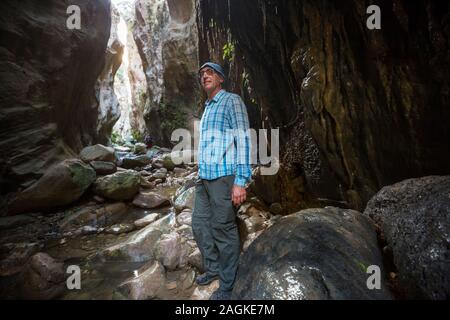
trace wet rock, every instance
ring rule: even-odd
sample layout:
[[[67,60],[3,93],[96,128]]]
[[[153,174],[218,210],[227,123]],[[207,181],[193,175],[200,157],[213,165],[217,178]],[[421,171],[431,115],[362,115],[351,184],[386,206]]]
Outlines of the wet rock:
[[[34,222],[35,220],[36,219],[31,216],[27,215],[15,215],[17,216],[5,217],[1,217],[0,220],[0,230],[2,230],[11,229],[19,226],[23,226],[30,223]]]
[[[114,148],[105,146],[100,144],[96,144],[96,145],[86,147],[81,151],[79,155],[82,160],[87,163],[89,163],[92,161],[96,161],[115,162],[116,158],[115,160]]]
[[[126,223],[119,223],[121,224],[116,224],[106,228],[105,231],[105,233],[114,234],[118,235],[116,234],[128,233],[134,230],[135,228],[136,227],[132,224]]]
[[[111,174],[117,171],[117,167],[116,167],[115,163],[102,161],[91,161],[90,164],[99,176],[100,175],[106,175]]]
[[[93,190],[96,194],[108,199],[117,200],[127,200],[131,199],[139,192],[139,188],[140,176],[138,172],[131,170],[126,170],[128,171],[123,171],[99,178],[95,181]]]
[[[246,237],[242,247],[242,250],[245,252],[251,244],[257,237],[261,235],[264,230],[259,230],[259,231],[252,233],[248,234]]]
[[[59,296],[64,292],[66,286],[65,279],[65,274],[63,264],[64,263],[58,262],[46,253],[39,252],[33,256],[19,276],[19,285],[21,293],[21,298],[30,299],[35,299],[44,300],[57,298]]]
[[[203,259],[200,251],[197,247],[188,257],[188,263],[194,267],[202,273],[205,271],[203,267]]]
[[[63,231],[68,231],[79,227],[88,225],[94,227],[104,227],[112,224],[117,222],[126,213],[128,208],[125,203],[121,202],[117,203],[109,204],[99,206],[99,205],[92,206],[88,207],[83,207],[72,212],[68,212],[67,217],[62,220],[59,224],[60,229]]]
[[[147,171],[145,170],[146,169],[142,170],[139,172],[141,176],[146,177],[151,176],[151,173]]]
[[[134,153],[137,154],[146,154],[147,150],[147,148],[146,144],[142,143],[136,143],[134,146]]]
[[[160,207],[170,205],[170,200],[167,198],[157,193],[153,192],[140,192],[134,199],[132,203],[136,206],[139,207],[147,209],[157,208]]]
[[[163,157],[162,161],[163,167],[169,171],[173,171],[175,167],[175,165],[170,155],[167,155]]]
[[[100,204],[105,202],[105,199],[99,196],[95,195],[93,197],[94,201]]]
[[[176,224],[176,216],[174,212],[169,212],[168,214],[152,223],[151,225],[155,228],[157,228],[163,233],[169,233],[175,228]]]
[[[21,271],[25,264],[31,256],[41,250],[42,245],[38,243],[7,243],[1,245],[0,250],[0,276],[7,276],[15,274]]]
[[[153,182],[150,182],[145,179],[145,178],[141,176],[140,181],[140,186],[143,188],[148,189],[152,189],[157,185]]]
[[[68,159],[52,167],[35,183],[31,186],[15,196],[8,204],[8,214],[11,215],[29,211],[46,210],[60,206],[67,205],[79,199],[81,196],[94,181],[96,177],[95,171],[88,165],[77,159]]]
[[[167,269],[171,270],[175,270],[180,263],[181,251],[182,247],[181,243],[181,239],[178,233],[174,232],[168,234],[163,234],[156,245],[155,250],[155,258],[163,264]]]
[[[189,172],[187,170],[183,168],[175,167],[173,170],[174,175],[179,176],[183,176]]]
[[[192,227],[188,225],[183,225],[179,227],[176,230],[177,233],[181,235],[180,236],[188,240],[194,240],[193,231],[192,232]]]
[[[194,206],[195,196],[195,189],[196,188],[192,187],[186,190],[177,197],[174,202],[174,207],[176,211],[176,212],[180,212],[184,209],[188,209],[193,210]]]
[[[157,213],[151,213],[153,214],[149,214],[142,218],[135,221],[134,220],[134,225],[138,228],[142,228],[152,223],[158,219],[159,218],[159,214]]]
[[[382,271],[381,278],[384,279],[383,264],[377,242],[375,229],[371,221],[359,212],[331,207],[304,210],[282,218],[275,224],[260,235],[250,246],[241,258],[235,286],[233,292],[233,298],[240,299],[292,299],[297,300],[308,299],[390,299],[391,295],[382,280],[380,290],[369,290],[366,284],[368,277],[366,270],[369,265],[378,265]]]
[[[181,283],[183,290],[189,289],[194,283],[196,276],[196,274],[194,270],[190,269],[183,275],[181,279]]]
[[[76,234],[86,235],[90,235],[95,234],[98,232],[98,228],[93,226],[84,226],[75,231]]]
[[[192,211],[188,210],[183,210],[177,217],[177,223],[180,225],[187,225],[191,226],[192,224]]]
[[[244,223],[246,231],[248,234],[256,232],[261,230],[264,229],[264,225],[265,221],[266,221],[264,217],[259,215],[254,215],[244,220]]]
[[[450,176],[429,176],[424,178],[410,179],[382,188],[367,204],[364,214],[372,218],[378,224],[393,255],[394,263],[398,270],[398,278],[401,289],[406,298],[435,299],[450,299],[450,275],[449,271],[450,261]]]
[[[123,152],[129,152],[132,150],[128,147],[124,146],[114,146],[114,148],[116,151]]]
[[[164,181],[166,179],[167,173],[167,169],[163,168],[161,168],[156,171],[156,172],[152,174],[151,178],[152,180],[161,179]]]
[[[92,258],[104,261],[115,261],[138,262],[143,262],[155,259],[154,258],[154,247],[157,241],[160,237],[162,233],[159,229],[150,225],[129,236],[125,241],[107,248]]]
[[[123,296],[129,299],[136,300],[143,300],[152,299],[156,298],[161,291],[165,287],[166,281],[165,274],[165,270],[161,263],[157,261],[145,265],[139,269],[136,276],[130,279],[119,285],[117,289]]]
[[[151,158],[145,155],[140,155],[136,156],[128,156],[123,158],[122,161],[122,167],[126,169],[129,169],[142,168],[146,166],[151,163]]]
[[[170,281],[172,282],[166,283],[166,289],[169,290],[173,290],[177,289],[178,286],[176,281]]]
[[[283,208],[280,203],[272,203],[270,206],[269,211],[275,215],[282,214],[283,212]]]
[[[209,299],[214,291],[216,291],[219,287],[219,280],[216,280],[206,286],[202,286],[196,287],[191,297],[189,298],[192,300],[209,300]]]

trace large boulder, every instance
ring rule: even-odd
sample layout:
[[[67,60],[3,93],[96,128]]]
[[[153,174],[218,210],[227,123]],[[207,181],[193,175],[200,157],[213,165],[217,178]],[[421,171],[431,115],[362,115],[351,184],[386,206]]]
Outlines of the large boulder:
[[[179,265],[180,267],[185,260],[187,263],[187,253],[183,246],[181,242],[181,238],[178,233],[174,232],[162,235],[158,241],[155,247],[155,258],[163,264],[167,269],[172,270],[176,269]]]
[[[42,252],[39,252],[32,257],[20,275],[19,278],[20,298],[45,300],[57,298],[59,296],[63,293],[66,287],[65,279],[66,279],[63,263],[57,261],[47,254]]]
[[[146,154],[147,150],[147,148],[146,144],[142,143],[136,143],[134,146],[134,153],[137,154]]]
[[[180,212],[184,209],[188,209],[193,210],[194,206],[195,196],[195,187],[192,187],[186,190],[177,197],[174,202],[174,207],[176,211],[176,212]]]
[[[135,156],[129,155],[131,156],[127,156],[122,159],[122,167],[127,169],[131,169],[144,167],[151,163],[152,162],[151,158],[146,155],[141,155]]]
[[[377,245],[377,239],[375,229],[371,221],[359,212],[331,207],[304,210],[282,218],[258,237],[250,246],[241,259],[232,298],[243,299],[299,299],[303,300],[318,299],[390,299],[391,295],[386,288],[380,251]],[[381,288],[370,290],[367,285],[369,274],[365,272],[370,265],[377,265],[381,271]]]
[[[94,192],[98,195],[102,197],[114,200],[127,200],[131,199],[139,192],[140,182],[140,176],[138,172],[131,170],[127,170],[123,171],[120,171],[113,174],[98,178],[94,184]]]
[[[136,206],[139,207],[147,209],[157,208],[160,207],[170,205],[170,200],[166,197],[154,192],[140,192],[134,199],[132,203]]]
[[[374,219],[381,229],[385,239],[393,254],[394,263],[398,270],[398,277],[402,292],[406,298],[450,299],[450,176],[429,176],[424,178],[409,179],[381,189],[369,202],[364,213]]]
[[[84,161],[88,163],[92,161],[96,161],[115,162],[115,159],[114,148],[105,146],[100,144],[96,144],[96,145],[85,147],[80,153],[80,158]]]
[[[67,205],[79,199],[85,191],[94,181],[96,177],[95,171],[88,165],[77,159],[68,159],[52,167],[34,184],[12,198],[8,205],[8,215],[21,213],[29,211],[45,210],[61,206]]]
[[[98,254],[93,257],[101,261],[113,261],[136,262],[142,262],[149,261],[154,259],[154,246],[162,234],[161,230],[150,225],[131,235],[124,241],[107,248]]]
[[[44,246],[39,243],[5,243],[0,246],[0,277],[9,276],[20,272],[23,268],[26,263],[31,256],[39,251]]]
[[[117,170],[116,164],[112,162],[100,161],[93,161],[89,163],[94,169],[98,175],[105,175],[115,173]]]

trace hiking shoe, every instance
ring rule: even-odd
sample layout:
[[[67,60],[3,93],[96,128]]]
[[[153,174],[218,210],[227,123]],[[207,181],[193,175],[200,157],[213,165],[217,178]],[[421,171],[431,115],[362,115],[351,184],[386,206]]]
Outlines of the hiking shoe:
[[[231,295],[232,291],[226,291],[219,289],[215,290],[209,299],[210,300],[231,300]]]
[[[199,275],[196,279],[196,283],[199,285],[204,286],[202,285],[207,285],[214,281],[214,280],[219,279],[219,276],[217,274],[213,275],[212,275],[206,273]]]

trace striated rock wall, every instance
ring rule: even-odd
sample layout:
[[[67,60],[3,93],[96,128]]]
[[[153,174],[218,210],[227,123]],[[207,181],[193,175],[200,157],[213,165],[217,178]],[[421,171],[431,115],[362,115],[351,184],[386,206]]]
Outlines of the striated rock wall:
[[[118,0],[114,2],[118,9],[122,20],[119,24],[119,31],[121,40],[125,46],[122,66],[119,70],[116,78],[115,87],[115,91],[119,96],[120,103],[119,107],[121,116],[119,120],[113,128],[114,132],[122,137],[122,139],[127,140],[132,137],[138,138],[144,137],[146,130],[144,116],[143,116],[147,98],[147,84],[142,64],[133,35],[132,30],[135,20],[135,11],[134,2],[125,0]]]
[[[177,128],[193,128],[192,123],[197,112],[199,91],[197,76],[198,61],[195,4],[194,0],[183,1],[175,0],[159,0],[151,2],[139,0],[136,3],[136,22],[133,28],[133,33],[145,72],[148,89],[148,99],[144,114],[146,125],[149,132],[154,138],[155,144],[170,146],[170,137],[173,130]]]
[[[283,162],[292,167],[296,174],[305,178],[308,193],[322,199],[344,201],[349,207],[362,209],[370,197],[383,186],[407,178],[433,174],[448,174],[450,170],[450,150],[448,146],[450,111],[448,77],[448,5],[446,1],[423,0],[413,4],[400,0],[378,2],[382,13],[382,30],[369,30],[366,26],[368,1],[269,1],[261,0],[239,1],[235,0],[223,1],[200,0],[198,14],[201,56],[221,56],[220,50],[227,41],[235,44],[234,68],[246,68],[253,95],[260,109],[264,127],[280,128]],[[238,74],[231,65],[231,74]]]
[[[15,190],[20,184],[27,185],[42,174],[46,168],[64,158],[73,156],[84,146],[92,143],[97,135],[97,104],[94,93],[95,81],[103,69],[111,22],[110,4],[108,0],[88,1],[84,0],[64,1],[57,0],[39,1],[26,0],[22,1],[4,0],[0,4],[0,78],[0,159],[1,193]],[[81,30],[69,30],[66,26],[66,21],[69,16],[66,12],[68,5],[77,4],[81,10]]]
[[[124,52],[124,44],[120,41],[118,33],[118,28],[120,20],[120,14],[117,8],[111,5],[111,31],[106,52],[105,65],[97,81],[96,88],[96,93],[99,103],[98,110],[99,114],[98,117],[97,130],[98,134],[97,141],[102,144],[107,144],[110,138],[112,129],[115,124],[121,115],[119,103],[115,90],[115,76],[122,63],[122,59]]]

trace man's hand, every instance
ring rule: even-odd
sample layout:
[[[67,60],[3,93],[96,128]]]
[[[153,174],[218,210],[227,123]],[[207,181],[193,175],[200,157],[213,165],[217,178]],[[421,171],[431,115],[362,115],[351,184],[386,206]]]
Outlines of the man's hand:
[[[246,200],[246,189],[243,187],[237,185],[233,185],[232,190],[232,199],[233,205],[238,206]]]

